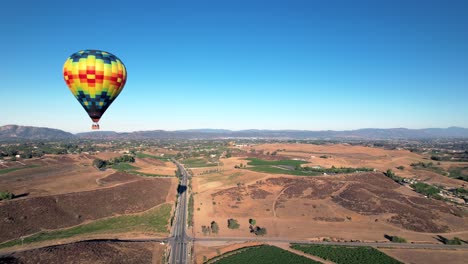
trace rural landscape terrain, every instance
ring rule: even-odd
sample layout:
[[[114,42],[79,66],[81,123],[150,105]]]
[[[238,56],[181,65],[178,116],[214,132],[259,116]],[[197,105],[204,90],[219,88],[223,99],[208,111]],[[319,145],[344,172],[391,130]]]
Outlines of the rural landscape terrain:
[[[441,137],[422,132],[421,140],[414,137],[387,140],[367,135],[324,138],[288,138],[271,131],[258,137],[248,137],[225,131],[143,132],[123,134],[112,132],[73,134],[45,128],[6,126],[0,128],[1,139],[0,148],[0,263],[441,263],[465,263],[468,256],[468,140],[462,135]]]

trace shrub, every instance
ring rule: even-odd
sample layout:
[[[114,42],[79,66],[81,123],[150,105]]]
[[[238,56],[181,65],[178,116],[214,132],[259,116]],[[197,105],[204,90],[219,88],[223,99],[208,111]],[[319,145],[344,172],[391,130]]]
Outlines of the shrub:
[[[238,229],[240,226],[237,220],[235,219],[231,219],[233,218],[229,219],[228,220],[228,228],[231,229]]]
[[[392,236],[391,241],[395,243],[407,243],[407,240],[404,238],[396,236]]]
[[[3,192],[0,192],[0,200],[9,200],[13,199],[14,195],[11,193],[7,191]]]
[[[254,235],[260,236],[258,235],[262,236],[267,234],[267,230],[266,228],[258,227],[258,225],[255,229],[254,233],[256,234]]]
[[[218,224],[214,221],[212,221],[211,224],[211,231],[216,234],[219,232],[219,228]]]

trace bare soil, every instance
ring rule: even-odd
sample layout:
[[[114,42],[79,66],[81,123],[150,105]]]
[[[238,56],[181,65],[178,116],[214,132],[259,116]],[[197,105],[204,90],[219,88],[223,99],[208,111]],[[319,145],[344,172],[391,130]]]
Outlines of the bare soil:
[[[30,264],[43,263],[51,264],[74,263],[78,263],[82,264],[87,263],[161,263],[162,258],[163,246],[158,243],[144,242],[118,242],[91,241],[87,242],[80,242],[69,244],[42,248],[14,253],[8,255],[0,256],[0,263],[10,263],[14,264],[19,263]]]
[[[0,242],[5,241],[41,231],[46,230],[68,227],[80,224],[87,221],[116,215],[141,212],[165,202],[173,184],[171,179],[146,179],[142,178],[141,180],[118,185],[114,187],[104,188],[97,190],[27,198],[8,201],[0,203]]]
[[[447,237],[459,236],[463,239],[468,239],[468,219],[466,211],[461,210],[452,204],[426,198],[408,188],[395,183],[380,172],[309,177],[294,176],[254,172],[244,169],[234,169],[235,164],[248,164],[244,157],[221,158],[222,164],[219,172],[207,173],[196,171],[193,180],[194,200],[194,227],[191,231],[194,236],[204,236],[200,227],[215,221],[220,225],[219,233],[210,236],[237,237],[255,236],[250,233],[248,219],[255,218],[259,226],[268,228],[266,236],[318,240],[329,238],[338,240],[388,241],[383,235],[397,235],[414,242],[438,243],[434,234],[440,234]],[[266,144],[253,146],[257,150],[272,151],[287,149],[277,153],[283,159],[302,159],[308,161],[308,165],[317,165],[325,167],[372,167],[384,172],[390,168],[400,176],[413,178],[417,177],[409,164],[421,161],[427,162],[426,157],[403,150],[389,150],[340,144],[331,145],[281,144]],[[227,221],[230,217],[238,220],[241,228],[234,230],[227,228]],[[407,168],[402,171],[395,168],[401,165]],[[457,185],[462,186],[463,182],[457,181]],[[327,154],[329,158],[319,158]]]

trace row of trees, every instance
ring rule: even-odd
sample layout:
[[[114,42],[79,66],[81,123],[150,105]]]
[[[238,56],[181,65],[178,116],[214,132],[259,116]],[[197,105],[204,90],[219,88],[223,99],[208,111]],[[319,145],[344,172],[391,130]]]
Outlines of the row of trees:
[[[122,155],[124,156],[117,157],[113,159],[107,160],[98,159],[98,158],[93,161],[93,166],[97,168],[102,170],[108,167],[119,163],[123,163],[127,162],[131,163],[135,162],[135,158],[132,156],[126,155]]]
[[[254,219],[249,219],[249,226],[250,232],[255,234],[256,235],[260,235],[262,236],[267,234],[267,229],[256,225],[256,220]],[[213,233],[216,234],[219,232],[219,225],[214,221],[213,220],[209,226],[202,225],[202,232],[204,235],[208,235]],[[240,225],[236,219],[231,218],[227,220],[227,227],[230,229],[239,229]]]
[[[347,167],[342,167],[338,168],[334,166],[330,168],[317,168],[305,166],[303,168],[299,163],[295,168],[295,170],[302,171],[306,171],[324,173],[332,173],[336,174],[345,173],[352,173],[358,171],[363,172],[374,171],[374,169],[373,168],[361,167],[357,168]]]

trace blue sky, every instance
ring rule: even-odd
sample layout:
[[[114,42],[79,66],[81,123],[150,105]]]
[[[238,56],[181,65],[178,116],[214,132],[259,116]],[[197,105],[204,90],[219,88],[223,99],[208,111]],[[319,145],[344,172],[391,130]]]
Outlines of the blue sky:
[[[128,72],[127,84],[121,94],[101,119],[101,129],[121,131],[160,129],[172,130],[193,128],[338,130],[374,127],[382,128],[399,127],[418,128],[429,127],[468,126],[468,1],[201,1],[115,1],[10,1],[2,4],[0,54],[0,97],[2,101],[0,125],[13,124],[53,127],[73,132],[89,131],[91,120],[69,91],[62,77],[62,65],[70,54],[83,49],[101,49],[117,55],[126,65]]]

